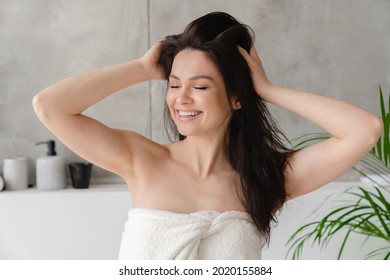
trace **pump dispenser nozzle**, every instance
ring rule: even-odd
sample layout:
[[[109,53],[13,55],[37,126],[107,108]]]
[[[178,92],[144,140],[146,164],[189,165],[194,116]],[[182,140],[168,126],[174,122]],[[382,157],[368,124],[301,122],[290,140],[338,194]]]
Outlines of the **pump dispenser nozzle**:
[[[47,146],[47,155],[49,156],[53,156],[57,155],[55,148],[55,141],[53,140],[47,140],[49,141],[44,141],[36,143],[36,145],[46,144]]]

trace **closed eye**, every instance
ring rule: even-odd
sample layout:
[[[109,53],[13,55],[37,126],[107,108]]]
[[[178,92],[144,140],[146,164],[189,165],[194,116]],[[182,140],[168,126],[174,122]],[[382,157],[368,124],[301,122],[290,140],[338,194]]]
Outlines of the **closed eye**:
[[[178,85],[170,85],[169,87],[173,89],[176,89],[181,87]]]
[[[205,87],[201,86],[199,87],[194,87],[194,89],[199,90],[205,90],[209,87]]]

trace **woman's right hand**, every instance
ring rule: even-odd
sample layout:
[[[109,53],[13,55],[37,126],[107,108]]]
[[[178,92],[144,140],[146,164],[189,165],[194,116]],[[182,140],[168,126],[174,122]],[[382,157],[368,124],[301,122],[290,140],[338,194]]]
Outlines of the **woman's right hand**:
[[[144,66],[147,74],[150,78],[150,80],[164,80],[165,78],[164,72],[162,68],[158,63],[159,57],[160,59],[161,49],[161,45],[162,41],[158,41],[146,52],[144,56],[140,58],[140,60]]]

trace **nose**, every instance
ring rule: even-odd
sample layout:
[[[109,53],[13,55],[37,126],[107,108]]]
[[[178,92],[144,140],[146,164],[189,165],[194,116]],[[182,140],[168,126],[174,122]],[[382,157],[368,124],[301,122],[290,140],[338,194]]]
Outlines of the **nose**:
[[[183,86],[177,96],[176,101],[179,104],[191,104],[192,102],[192,100],[190,90],[184,87]]]

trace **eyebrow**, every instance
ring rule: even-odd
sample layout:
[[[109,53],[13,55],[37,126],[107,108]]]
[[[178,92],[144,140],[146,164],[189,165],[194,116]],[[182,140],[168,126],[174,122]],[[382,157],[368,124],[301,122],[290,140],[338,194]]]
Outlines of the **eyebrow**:
[[[194,76],[188,79],[191,80],[207,79],[213,81],[215,80],[211,77],[206,75],[197,75],[195,76]],[[170,73],[169,78],[171,78],[179,80],[181,79],[177,76],[173,74],[171,74]]]

